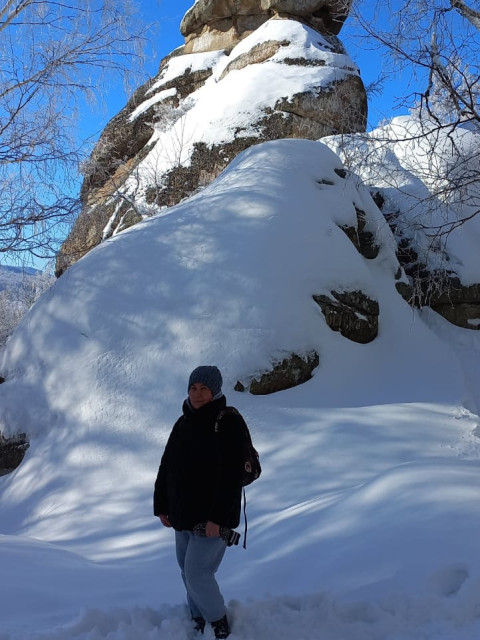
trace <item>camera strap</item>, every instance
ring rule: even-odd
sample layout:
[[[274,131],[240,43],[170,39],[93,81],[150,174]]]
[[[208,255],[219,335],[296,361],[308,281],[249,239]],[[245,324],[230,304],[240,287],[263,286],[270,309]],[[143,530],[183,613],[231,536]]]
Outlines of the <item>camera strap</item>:
[[[243,498],[243,509],[244,523],[243,548],[246,549],[247,541],[248,522],[247,515],[246,505],[247,501],[246,498],[245,485],[242,486]],[[232,407],[227,407],[218,414],[216,422],[214,428],[215,433],[219,433],[219,424],[222,418],[227,414],[240,415],[236,409]]]
[[[245,487],[243,487],[243,503],[244,525],[244,535],[243,548],[246,549],[247,541],[247,536],[248,524],[246,508],[246,496]]]

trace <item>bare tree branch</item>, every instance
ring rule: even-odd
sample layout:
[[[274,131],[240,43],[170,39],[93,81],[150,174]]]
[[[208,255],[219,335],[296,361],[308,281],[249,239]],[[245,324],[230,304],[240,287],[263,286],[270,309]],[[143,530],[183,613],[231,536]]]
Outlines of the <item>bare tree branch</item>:
[[[53,257],[79,210],[78,196],[80,179],[79,164],[85,155],[76,128],[78,112],[85,107],[85,100],[102,94],[102,82],[112,83],[115,74],[121,82],[141,67],[146,30],[136,18],[134,0],[69,0],[63,3],[52,0],[5,0],[0,6],[0,254],[28,252],[32,255],[48,258]]]
[[[466,4],[463,0],[450,0],[451,8],[457,9],[462,16],[464,18],[470,22],[475,28],[480,30],[480,12],[474,10],[468,6]]]

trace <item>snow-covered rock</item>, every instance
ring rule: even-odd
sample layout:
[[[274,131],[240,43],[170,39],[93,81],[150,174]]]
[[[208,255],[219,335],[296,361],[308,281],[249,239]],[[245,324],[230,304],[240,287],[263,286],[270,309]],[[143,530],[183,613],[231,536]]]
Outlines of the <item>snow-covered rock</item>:
[[[82,192],[83,210],[59,253],[56,271],[58,275],[104,239],[159,211],[162,207],[174,205],[211,182],[237,154],[252,145],[266,140],[288,138],[319,139],[327,135],[365,130],[367,110],[366,93],[358,70],[337,36],[320,32],[291,16],[282,17],[275,14],[229,49],[190,53],[184,48],[177,49],[162,61],[158,75],[137,91],[127,105],[105,128],[86,166]]]
[[[429,306],[451,322],[461,327],[476,330],[480,328],[480,218],[477,214],[480,208],[479,157],[480,131],[466,123],[453,128],[438,126],[437,122],[419,119],[412,116],[402,116],[366,134],[328,137],[324,140],[375,194],[375,199],[392,229],[397,245],[397,256],[408,277],[408,281],[399,283],[399,289],[410,304]]]

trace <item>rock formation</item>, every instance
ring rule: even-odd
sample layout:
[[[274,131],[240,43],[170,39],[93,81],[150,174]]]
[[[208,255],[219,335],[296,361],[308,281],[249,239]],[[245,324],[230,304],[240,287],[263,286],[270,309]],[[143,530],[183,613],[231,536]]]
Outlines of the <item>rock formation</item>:
[[[480,330],[480,287],[477,257],[477,232],[472,217],[472,228],[468,228],[470,215],[478,210],[479,196],[478,181],[472,181],[460,188],[449,176],[454,175],[452,167],[462,167],[461,171],[470,176],[478,175],[478,149],[480,138],[478,131],[467,126],[443,133],[426,119],[420,120],[414,116],[401,116],[361,137],[361,142],[356,135],[329,138],[325,141],[344,161],[348,158],[349,171],[369,187],[373,199],[393,233],[397,258],[400,266],[395,285],[398,292],[413,308],[429,307],[451,323],[465,329]],[[373,258],[378,252],[374,236],[365,229],[363,212],[357,208],[357,225],[341,227],[365,258]],[[437,164],[432,176],[432,157]],[[419,140],[423,151],[418,153]],[[349,322],[346,315],[341,322]]]
[[[16,469],[21,463],[29,446],[26,434],[24,433],[8,438],[5,438],[0,432],[0,476],[10,473]]]
[[[298,19],[321,33],[338,34],[350,10],[351,0],[198,0],[186,14],[180,26],[181,33],[185,38],[185,53],[193,53],[223,49],[231,49],[242,39],[254,31],[274,15]]]
[[[213,180],[241,150],[263,141],[290,137],[316,139],[336,133],[365,131],[367,104],[365,90],[358,71],[337,36],[350,8],[350,0],[198,0],[186,14],[180,27],[186,43],[163,60],[158,75],[138,89],[123,110],[110,121],[100,138],[85,169],[81,197],[83,209],[58,256],[56,270],[57,276],[104,239],[159,211],[162,207],[176,204]]]
[[[313,299],[321,308],[328,326],[334,331],[338,331],[345,337],[355,342],[365,344],[374,340],[378,333],[378,326],[379,306],[377,301],[370,298],[360,291],[337,292],[333,291],[328,295],[313,295]]]
[[[318,367],[320,361],[318,352],[313,351],[309,353],[301,356],[295,354],[291,354],[279,362],[274,363],[271,370],[263,373],[258,379],[254,377],[245,383],[238,381],[235,386],[235,390],[243,392],[247,390],[254,395],[267,395],[295,387],[311,379],[315,368]]]
[[[453,324],[466,329],[480,330],[480,283],[463,284],[452,266],[436,269],[430,265],[426,264],[427,260],[421,259],[410,238],[403,237],[400,232],[397,237],[397,257],[403,272],[408,278],[407,282],[401,280],[396,283],[397,290],[410,305],[418,308],[429,307]],[[450,258],[442,247],[436,249],[433,245],[431,253],[439,252],[443,254],[440,260],[449,266]],[[398,231],[396,225],[397,213],[389,213],[386,217],[394,233]]]

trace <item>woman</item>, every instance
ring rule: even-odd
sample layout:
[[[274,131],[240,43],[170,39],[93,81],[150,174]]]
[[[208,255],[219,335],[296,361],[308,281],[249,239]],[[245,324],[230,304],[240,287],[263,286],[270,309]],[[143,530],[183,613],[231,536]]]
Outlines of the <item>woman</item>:
[[[174,425],[163,454],[155,485],[154,500],[154,513],[166,527],[173,527],[175,531],[176,554],[187,593],[187,600],[196,630],[203,633],[207,621],[211,624],[217,639],[227,638],[230,633],[224,600],[215,578],[215,574],[224,556],[226,543],[220,535],[220,527],[235,528],[240,521],[242,482],[244,467],[245,437],[241,422],[242,418],[233,411],[225,413],[217,424],[218,415],[226,406],[226,399],[222,392],[222,375],[216,366],[200,366],[191,373],[188,384],[188,397],[183,404],[183,414]],[[194,526],[206,523],[204,537],[193,532]]]

